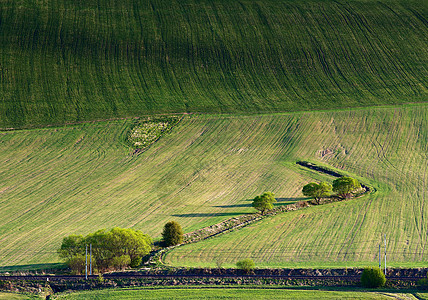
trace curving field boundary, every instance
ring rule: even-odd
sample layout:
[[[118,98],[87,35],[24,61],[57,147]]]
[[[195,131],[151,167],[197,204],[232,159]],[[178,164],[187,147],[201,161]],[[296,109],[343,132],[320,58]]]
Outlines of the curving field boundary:
[[[285,212],[298,210],[315,205],[321,205],[346,200],[339,197],[331,197],[329,198],[325,198],[321,204],[317,204],[311,200],[301,201],[291,204],[283,206],[279,206],[274,208],[263,215],[261,213],[247,214],[231,218],[216,224],[199,229],[189,233],[184,234],[183,239],[183,243],[178,245],[152,251],[146,263],[147,264],[154,264],[159,263],[163,264],[162,258],[168,251],[186,244],[195,243],[218,235],[227,233],[244,227],[268,217],[270,217]],[[322,173],[336,177],[342,177],[344,175],[324,167],[305,161],[297,161],[296,164],[316,171]],[[362,191],[350,198],[359,198],[369,193],[373,193],[377,190],[367,185],[360,183],[362,187]]]

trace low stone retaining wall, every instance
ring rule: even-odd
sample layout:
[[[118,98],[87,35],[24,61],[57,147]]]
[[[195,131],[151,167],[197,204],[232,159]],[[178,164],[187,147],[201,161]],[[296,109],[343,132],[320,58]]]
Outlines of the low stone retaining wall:
[[[134,271],[114,272],[104,276],[116,275],[125,276],[146,275],[181,276],[185,275],[194,276],[244,276],[248,275],[242,270],[238,269],[214,268],[155,268],[144,270]],[[362,268],[330,269],[308,269],[304,268],[294,269],[254,269],[251,274],[258,276],[360,276],[363,270]],[[428,268],[387,268],[387,277],[419,277],[423,278],[427,277],[428,272]]]
[[[230,285],[250,285],[271,286],[289,286],[338,287],[342,286],[353,287],[360,287],[359,279],[362,269],[353,268],[349,269],[255,269],[249,277],[244,271],[235,269],[214,269],[202,268],[194,269],[171,269],[156,269],[121,272],[106,274],[101,278],[70,280],[64,279],[47,281],[4,280],[0,281],[0,290],[23,292],[48,294],[69,291],[122,287],[128,287],[194,285],[202,286],[207,285],[216,285],[226,287]],[[387,269],[387,276],[427,277],[427,268],[414,268],[412,269]],[[426,290],[428,286],[419,286],[415,280],[387,279],[386,288],[415,288]],[[335,278],[323,278],[323,276],[354,276],[348,279],[339,277]],[[304,278],[296,279],[291,276],[312,276],[316,278]],[[271,278],[262,276],[290,276],[290,278]],[[137,275],[153,275],[153,277],[145,278]],[[167,278],[155,276],[169,276]]]

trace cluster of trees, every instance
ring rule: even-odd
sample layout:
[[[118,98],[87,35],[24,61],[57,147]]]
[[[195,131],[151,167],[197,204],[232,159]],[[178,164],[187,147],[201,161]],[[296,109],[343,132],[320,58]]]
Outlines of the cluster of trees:
[[[57,251],[59,255],[72,270],[75,274],[82,274],[85,269],[87,246],[91,245],[92,258],[91,256],[93,270],[101,272],[112,270],[123,269],[129,267],[135,268],[140,266],[143,257],[150,253],[153,245],[153,241],[151,237],[138,230],[120,228],[116,227],[108,231],[103,229],[87,235],[88,236],[78,235],[71,235],[64,238],[60,247]],[[166,247],[183,243],[183,232],[180,224],[174,221],[171,221],[165,224],[162,234],[162,243]]]
[[[349,198],[353,193],[361,188],[361,186],[357,179],[345,176],[335,179],[332,184],[325,182],[318,183],[312,182],[304,186],[302,190],[303,195],[313,198],[317,204],[320,204],[322,198],[325,198],[331,196],[333,192],[340,197],[345,198]],[[254,208],[260,211],[263,216],[266,211],[273,209],[274,205],[273,204],[277,202],[272,192],[266,192],[261,195],[254,198],[252,205]]]
[[[354,192],[362,188],[357,179],[352,178],[344,176],[334,180],[332,184],[325,182],[318,183],[312,182],[304,186],[302,190],[303,195],[314,198],[317,204],[320,204],[320,199],[331,196],[332,192],[343,198],[349,198],[352,194]]]
[[[137,267],[141,264],[142,258],[151,251],[153,242],[151,237],[138,230],[120,228],[116,227],[107,232],[104,228],[86,236],[76,235],[71,235],[64,238],[60,248],[57,250],[60,257],[64,259],[67,265],[72,269],[74,273],[81,274],[85,268],[86,256],[85,257],[86,245],[92,245],[92,263],[94,270],[103,271],[118,269],[122,269],[130,266]]]

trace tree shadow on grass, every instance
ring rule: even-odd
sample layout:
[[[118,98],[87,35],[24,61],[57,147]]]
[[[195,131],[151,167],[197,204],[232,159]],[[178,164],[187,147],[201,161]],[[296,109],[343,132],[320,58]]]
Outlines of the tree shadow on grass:
[[[0,266],[0,272],[27,271],[48,270],[60,270],[67,269],[66,265],[62,263],[46,263],[42,264],[30,264],[24,265],[4,266]]]
[[[303,197],[292,197],[290,198],[276,198],[277,202],[275,205],[277,206],[280,205],[285,205],[292,204],[299,201],[306,200],[310,199],[311,198]],[[243,204],[223,205],[217,205],[211,207],[224,208],[228,208],[247,207],[252,207],[252,203],[247,203]],[[245,200],[242,201],[251,202],[255,199],[247,199]]]
[[[289,198],[276,198],[277,202],[276,204],[275,202],[275,206],[281,206],[286,205],[293,204],[299,201],[302,201],[310,199],[311,198],[303,197],[293,197]]]
[[[295,202],[310,199],[307,197],[292,197],[288,198],[276,198],[277,202],[293,202],[293,203]]]
[[[251,207],[253,206],[249,203],[247,204],[243,204],[227,205],[216,205],[211,207],[223,208],[227,208],[240,207]]]
[[[198,213],[180,214],[174,214],[171,216],[178,217],[209,217],[228,216],[236,216],[240,215],[247,214],[247,212],[239,212],[235,213]]]

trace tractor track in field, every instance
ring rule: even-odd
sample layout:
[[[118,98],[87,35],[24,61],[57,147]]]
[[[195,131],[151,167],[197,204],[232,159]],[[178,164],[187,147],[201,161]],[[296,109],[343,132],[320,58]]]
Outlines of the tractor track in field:
[[[422,198],[421,213],[421,217],[422,219],[421,224],[423,227],[423,222],[424,220],[423,215],[425,199],[425,190],[423,192],[422,190]],[[423,178],[423,185],[424,189],[426,189],[425,186],[426,188],[427,171],[428,167],[425,167]],[[428,239],[426,238],[424,243],[423,244],[422,250],[421,253],[421,257],[422,257],[425,250],[426,246],[428,242]],[[428,227],[428,224],[427,225]]]
[[[345,250],[344,259],[347,257],[348,253],[353,242],[354,241],[357,234],[360,231],[363,224],[365,220],[367,213],[372,202],[372,199],[369,199],[364,208],[364,210],[362,207],[361,211],[365,210],[363,215],[362,218],[358,227],[355,231],[354,230],[355,226],[357,223],[356,221],[350,232],[352,235],[352,236],[349,242],[347,249]],[[345,244],[339,251],[338,253],[340,253],[345,246]],[[353,231],[355,232],[353,234],[352,233]]]

